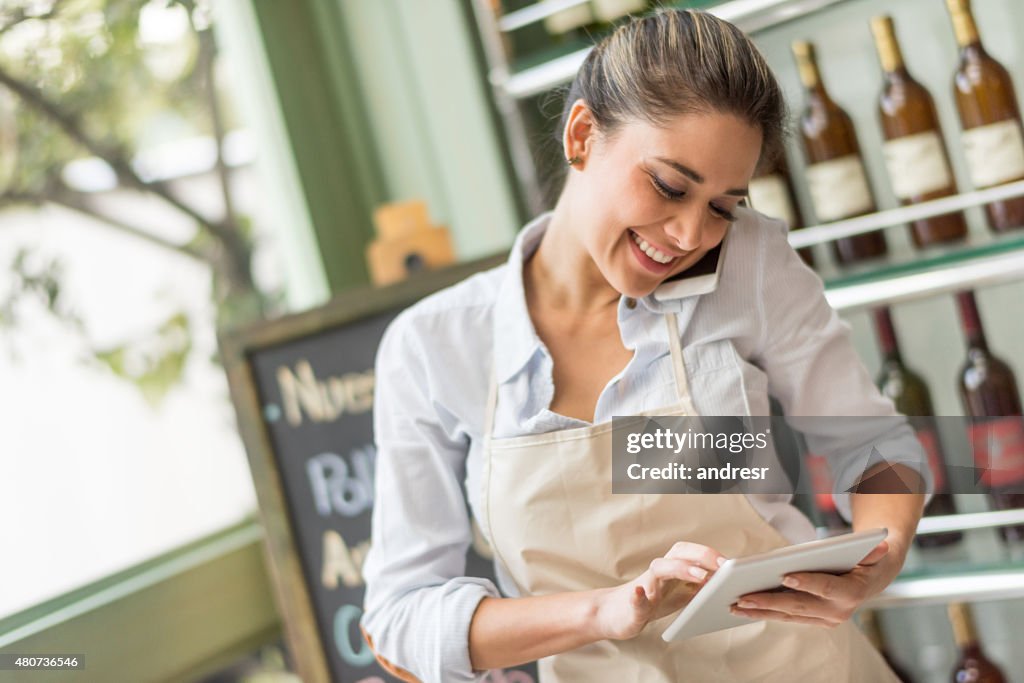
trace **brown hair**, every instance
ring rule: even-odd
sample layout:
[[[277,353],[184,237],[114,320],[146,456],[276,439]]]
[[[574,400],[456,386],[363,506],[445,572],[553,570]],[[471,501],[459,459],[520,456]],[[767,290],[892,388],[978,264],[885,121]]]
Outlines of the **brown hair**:
[[[650,14],[625,23],[604,39],[589,53],[568,90],[556,137],[561,151],[565,128],[572,105],[579,98],[586,102],[602,135],[610,136],[629,119],[643,119],[655,125],[663,125],[676,116],[691,113],[723,112],[733,114],[760,128],[763,136],[760,165],[768,165],[781,154],[784,144],[788,114],[783,94],[773,73],[755,45],[734,25],[705,12],[662,8]]]

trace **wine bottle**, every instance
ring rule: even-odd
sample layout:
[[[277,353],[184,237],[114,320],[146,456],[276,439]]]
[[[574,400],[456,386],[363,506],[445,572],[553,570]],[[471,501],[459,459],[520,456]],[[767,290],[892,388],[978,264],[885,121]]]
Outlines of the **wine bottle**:
[[[819,222],[829,222],[873,212],[876,206],[867,178],[852,120],[829,96],[822,81],[812,45],[805,41],[795,41],[792,46],[807,99],[800,121],[800,129],[808,164],[806,175],[815,213]],[[881,230],[838,239],[831,243],[833,254],[839,263],[848,264],[882,255],[887,251],[886,240]]]
[[[861,610],[859,621],[864,634],[872,645],[881,655],[898,679],[904,683],[910,683],[914,681],[905,670],[896,663],[889,653],[875,612],[870,609]]]
[[[805,464],[811,481],[815,506],[820,514],[821,521],[826,528],[831,531],[848,531],[850,526],[838,511],[832,492],[833,488],[833,479],[827,459],[821,455],[813,453],[807,453],[805,457]]]
[[[879,100],[879,116],[885,141],[883,151],[886,166],[894,192],[902,205],[914,204],[955,194],[957,190],[944,143],[934,102],[927,90],[911,76],[905,65],[890,16],[877,16],[872,19],[871,26],[884,75],[883,87]],[[967,234],[967,225],[963,213],[958,211],[911,222],[909,226],[912,240],[917,247],[963,239]]]
[[[1011,78],[1006,69],[986,52],[981,43],[968,0],[946,0],[960,52],[959,62],[954,79],[954,94],[963,130],[963,146],[972,183],[978,190],[1024,178],[1024,137],[1018,105]],[[1017,197],[987,204],[985,208],[989,226],[995,233],[1024,226],[1024,197]]]
[[[942,454],[930,393],[922,377],[904,364],[889,309],[883,306],[874,310],[873,315],[877,335],[883,355],[883,363],[877,382],[882,393],[893,401],[897,410],[907,416],[926,454],[934,479],[933,495],[924,511],[925,516],[956,514],[956,508],[948,486],[945,460]],[[947,546],[962,540],[962,533],[958,531],[915,536],[915,544],[922,548],[927,548]]]
[[[952,683],[1006,683],[1006,678],[1000,669],[987,658],[979,642],[972,616],[967,606],[962,603],[949,603],[948,612],[953,629],[955,641],[959,649],[959,656],[952,673]]]
[[[968,429],[975,465],[982,470],[981,483],[988,487],[994,506],[998,509],[1024,508],[1024,418],[1016,380],[1009,366],[989,351],[974,295],[970,291],[958,293],[956,297],[962,324],[967,340],[967,359],[960,373],[959,386],[961,398],[968,420]],[[999,527],[1005,541],[1024,541],[1024,525]]]
[[[752,207],[763,214],[784,220],[792,231],[806,226],[795,196],[788,165],[784,155],[780,154],[775,163],[756,172],[748,187],[748,198]],[[797,251],[808,266],[814,267],[813,252],[808,246]]]
[[[792,481],[796,482],[790,502],[797,509],[816,527],[824,527],[824,522],[815,503],[813,491],[808,490],[806,484],[808,480],[804,458],[805,448],[802,436],[786,422],[785,414],[780,402],[773,396],[769,395],[769,410],[770,414],[769,425],[773,446],[785,473]]]

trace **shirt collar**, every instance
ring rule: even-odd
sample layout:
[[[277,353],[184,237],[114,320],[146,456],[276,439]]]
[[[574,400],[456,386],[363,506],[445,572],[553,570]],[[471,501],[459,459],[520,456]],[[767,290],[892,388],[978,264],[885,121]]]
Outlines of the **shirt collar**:
[[[547,211],[539,215],[524,226],[517,235],[507,260],[505,272],[497,293],[493,317],[495,377],[498,383],[504,383],[518,373],[541,348],[542,344],[534,329],[526,303],[523,279],[523,265],[537,248],[550,222],[552,211]],[[656,300],[653,292],[637,301],[641,306],[652,314],[661,315],[668,312],[681,312],[690,297]],[[620,324],[622,318],[631,313],[624,303],[627,297],[621,296],[619,307]]]
[[[518,372],[540,348],[541,342],[534,329],[525,300],[525,291],[523,281],[523,264],[538,246],[550,220],[551,212],[545,212],[528,223],[518,234],[510,252],[505,273],[497,294],[493,316],[495,376],[499,383],[505,382]]]

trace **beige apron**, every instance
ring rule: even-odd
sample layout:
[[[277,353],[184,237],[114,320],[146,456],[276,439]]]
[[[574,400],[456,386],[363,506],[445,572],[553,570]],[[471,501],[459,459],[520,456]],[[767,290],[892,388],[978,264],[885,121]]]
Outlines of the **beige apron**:
[[[481,528],[522,596],[617,586],[642,574],[654,558],[664,555],[677,540],[705,544],[732,558],[786,546],[790,543],[759,515],[743,494],[611,494],[612,422],[516,438],[491,439],[498,389],[492,370],[485,421],[482,512]],[[660,638],[675,614],[652,622],[633,640],[598,642],[538,661],[541,683],[614,682],[812,681],[877,683],[898,680],[854,625],[848,621],[835,629],[765,620],[671,644]],[[675,314],[666,314],[678,402],[643,414],[650,415],[697,415],[689,393]]]

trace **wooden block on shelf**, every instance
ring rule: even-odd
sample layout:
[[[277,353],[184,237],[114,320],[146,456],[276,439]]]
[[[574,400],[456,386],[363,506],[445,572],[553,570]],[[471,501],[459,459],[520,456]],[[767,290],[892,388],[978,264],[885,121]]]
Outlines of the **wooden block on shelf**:
[[[374,210],[374,220],[378,236],[386,240],[393,240],[431,227],[427,204],[419,199],[409,201],[397,202],[380,205]]]
[[[419,271],[434,269],[455,263],[455,256],[449,231],[443,227],[425,227],[395,239],[380,238],[372,242],[367,249],[366,256],[372,280],[375,285],[383,285],[395,283]]]

